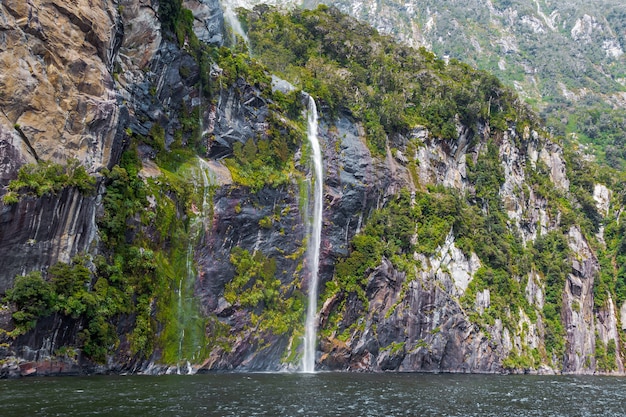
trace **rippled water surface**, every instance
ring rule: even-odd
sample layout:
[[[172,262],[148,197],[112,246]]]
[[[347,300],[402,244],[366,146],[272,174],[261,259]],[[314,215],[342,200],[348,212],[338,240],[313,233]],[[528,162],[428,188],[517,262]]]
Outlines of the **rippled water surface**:
[[[0,381],[0,416],[84,416],[88,415],[160,416],[626,416],[626,379],[614,377],[568,377],[425,374],[355,374],[320,373],[316,374],[220,374],[185,376],[105,376],[49,378],[30,378]]]

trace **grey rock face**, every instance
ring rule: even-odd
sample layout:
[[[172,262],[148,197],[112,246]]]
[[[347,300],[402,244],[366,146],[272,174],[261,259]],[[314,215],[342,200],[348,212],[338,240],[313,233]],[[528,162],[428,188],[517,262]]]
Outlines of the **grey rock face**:
[[[118,10],[121,12],[111,29],[112,33],[100,34],[111,38],[111,48],[106,56],[120,71],[115,87],[108,77],[103,78],[111,93],[115,89],[116,98],[108,103],[115,111],[103,107],[89,125],[92,134],[105,139],[98,140],[92,145],[103,152],[102,162],[110,167],[117,163],[124,147],[122,142],[128,139],[125,132],[127,128],[138,134],[147,135],[154,123],[159,122],[166,127],[166,139],[171,142],[175,131],[181,128],[177,116],[182,105],[190,109],[201,94],[194,86],[198,80],[199,70],[193,59],[176,45],[163,39],[158,19],[150,3],[125,1]],[[0,204],[1,213],[0,245],[6,255],[0,275],[0,293],[11,287],[15,275],[41,269],[60,261],[69,261],[72,256],[89,250],[91,242],[96,237],[95,215],[99,197],[82,197],[76,190],[65,190],[57,196],[45,196],[38,200],[28,198],[17,205],[6,207]],[[34,154],[16,131],[0,123],[0,158],[7,163],[0,166],[0,185],[4,185],[16,177],[17,169],[26,162],[35,162]],[[92,107],[79,106],[76,111],[85,115],[93,111]],[[204,3],[219,10],[219,3],[215,0]],[[181,68],[189,69],[189,75],[185,80],[181,75]],[[89,21],[89,16],[83,16],[85,21]],[[84,141],[93,140],[89,135]]]
[[[325,191],[325,226],[323,232],[323,249],[322,260],[324,268],[333,267],[323,263],[348,254],[349,243],[362,227],[370,212],[381,203],[382,196],[391,180],[388,168],[373,157],[366,145],[362,128],[351,119],[349,115],[344,114],[331,123],[324,119],[320,126],[319,133],[324,159]]]
[[[27,147],[22,140],[17,133],[17,132],[9,130],[6,125],[0,123],[0,186],[2,186],[2,190],[0,193],[4,194],[4,188],[11,180],[16,178],[16,174],[20,167],[27,162],[27,158],[29,158],[28,151],[23,149]],[[29,157],[35,159],[32,155]]]
[[[194,16],[194,24],[193,26],[194,32],[200,41],[210,44],[223,45],[224,23],[223,13],[218,0],[187,0],[182,3],[187,9],[191,10]]]
[[[355,306],[354,312],[343,319],[344,326],[348,327],[354,322],[364,322],[364,330],[353,332],[343,349],[329,349],[334,342],[322,342],[322,348],[325,352],[320,361],[321,366],[330,369],[378,371],[442,371],[465,372],[498,372],[502,370],[500,362],[507,351],[495,341],[490,341],[475,325],[470,322],[456,299],[450,296],[455,286],[452,276],[426,269],[419,279],[406,283],[406,274],[396,270],[389,260],[383,259],[382,264],[370,273],[366,292],[369,305],[366,311],[357,299],[348,299],[348,303]],[[330,311],[323,309],[321,315],[326,316]]]
[[[118,3],[107,1],[97,6],[81,1],[66,5],[55,2],[9,2],[0,6],[0,18],[4,31],[22,32],[22,15],[32,17],[32,24],[44,22],[46,31],[26,29],[27,38],[10,37],[16,46],[22,42],[15,62],[40,61],[28,55],[55,52],[49,57],[55,63],[40,74],[41,64],[30,68],[36,73],[29,73],[27,66],[18,71],[8,70],[15,61],[4,61],[0,82],[3,86],[0,101],[3,111],[0,121],[0,187],[15,178],[19,167],[38,158],[62,162],[69,156],[76,157],[89,168],[111,167],[117,163],[128,139],[126,130],[145,136],[156,122],[165,126],[168,142],[180,127],[177,116],[182,105],[192,108],[203,100],[196,86],[199,75],[199,68],[188,54],[162,36],[156,2],[145,0],[123,0]],[[0,294],[11,288],[16,275],[44,269],[58,262],[68,262],[76,254],[97,252],[97,233],[96,218],[104,188],[98,187],[97,196],[84,196],[74,189],[64,189],[56,195],[46,195],[40,198],[25,197],[17,204],[6,206],[0,203]],[[41,321],[36,331],[14,341],[15,349],[7,354],[18,355],[24,360],[38,361],[47,358],[57,347],[75,344],[82,323],[57,316]],[[218,0],[205,0],[198,16],[204,23],[209,41],[219,43],[223,26]],[[9,96],[14,88],[23,88],[23,77],[29,77],[29,95]],[[116,358],[110,369],[120,369],[127,365],[128,358]],[[33,110],[45,109],[45,117],[33,117]],[[63,71],[57,72],[57,61],[65,63]],[[57,32],[64,28],[71,28],[71,35]],[[132,323],[124,323],[121,328],[132,328]],[[50,23],[55,17],[57,25]],[[41,368],[39,374],[48,372]]]
[[[26,2],[9,0],[0,4],[0,20],[2,27],[2,36],[0,54],[0,105],[2,112],[0,123],[6,131],[19,126],[20,135],[26,146],[17,147],[23,159],[33,163],[37,158],[61,162],[73,157],[78,159],[92,172],[111,163],[111,150],[119,144],[117,126],[119,118],[115,88],[111,72],[122,34],[116,4],[111,1],[103,1],[95,8],[88,1],[54,2],[39,0]],[[2,134],[0,144],[7,140]]]
[[[76,189],[65,189],[58,195],[50,195],[39,198],[24,197],[19,203],[8,206],[0,205],[0,251],[2,255],[2,269],[0,273],[0,294],[12,286],[14,277],[35,270],[42,270],[59,261],[67,262],[76,254],[86,252],[94,240],[97,232],[95,218],[99,200],[97,197],[88,197],[81,195]]]
[[[239,142],[243,144],[250,139],[254,139],[258,136],[265,136],[268,125],[266,120],[269,114],[268,103],[260,94],[258,90],[239,79],[234,87],[220,91],[216,106],[210,112],[207,117],[208,121],[207,125],[211,136],[207,146],[209,158],[216,159],[232,155],[234,142]]]

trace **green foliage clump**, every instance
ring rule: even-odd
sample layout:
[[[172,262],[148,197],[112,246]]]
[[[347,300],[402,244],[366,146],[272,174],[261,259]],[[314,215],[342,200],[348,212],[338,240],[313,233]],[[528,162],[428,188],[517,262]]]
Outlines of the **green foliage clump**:
[[[596,367],[598,370],[608,372],[617,370],[617,345],[615,339],[610,339],[605,347],[604,344],[600,338],[598,334],[596,334],[595,347],[595,351]]]
[[[159,0],[158,4],[159,6],[158,13],[159,19],[165,32],[169,34],[174,34],[180,46],[187,40],[193,43],[192,48],[199,47],[199,43],[193,31],[193,22],[194,18],[191,11],[183,7],[182,0]]]
[[[26,277],[17,277],[14,288],[8,291],[8,301],[15,303],[17,310],[14,319],[17,335],[33,329],[38,318],[54,313],[74,319],[84,324],[76,346],[95,362],[103,362],[120,345],[120,336],[127,339],[130,344],[130,353],[147,359],[158,345],[159,323],[170,323],[169,318],[155,317],[155,310],[169,312],[171,295],[178,286],[178,275],[187,274],[186,259],[188,237],[185,225],[178,212],[179,208],[187,210],[194,195],[189,191],[190,185],[179,179],[145,183],[139,176],[141,164],[133,147],[122,154],[120,164],[104,172],[106,189],[103,199],[103,213],[97,220],[104,249],[93,261],[83,256],[76,257],[69,263],[59,263],[49,267],[45,279],[39,274],[30,274]],[[176,271],[177,278],[165,273],[170,261],[157,261],[169,250],[173,251],[165,259],[176,258],[178,253],[183,253],[182,272]],[[148,211],[148,193],[161,197],[155,212]],[[118,334],[118,322],[133,323],[128,336]],[[156,233],[156,238],[145,238],[144,231],[147,226]],[[177,197],[183,204],[173,202]],[[197,344],[204,345],[200,337]]]
[[[115,315],[128,311],[128,295],[117,287],[115,282],[110,282],[104,277],[96,278],[88,267],[89,259],[83,256],[77,256],[69,263],[59,262],[48,269],[46,281],[39,272],[33,272],[25,276],[17,276],[13,288],[7,291],[7,301],[14,303],[17,309],[13,316],[16,328],[12,335],[23,334],[35,328],[38,319],[55,313],[75,319],[83,319],[85,324],[84,329],[79,334],[79,345],[92,360],[100,363],[105,361],[107,353],[119,343],[115,330],[110,321]],[[92,285],[95,278],[96,282]]]
[[[22,334],[34,328],[36,324],[37,319],[48,314],[52,311],[52,293],[50,284],[43,279],[40,272],[36,271],[23,276],[16,277],[13,287],[6,292],[6,300],[15,304],[17,311],[13,313],[12,317],[16,326],[15,334]]]
[[[239,53],[223,46],[217,52],[216,60],[222,71],[221,81],[227,86],[234,85],[239,78],[254,86],[271,97],[271,77],[265,66],[255,60],[250,59],[248,55],[244,53]]]
[[[297,128],[281,123],[276,117],[268,117],[269,127],[267,138],[248,139],[245,143],[237,142],[233,145],[233,157],[225,160],[225,164],[229,169],[235,183],[251,188],[252,192],[257,192],[262,188],[268,185],[275,188],[290,182],[295,170],[291,156],[297,145],[301,143],[303,135]]]
[[[596,171],[591,163],[587,161],[579,154],[568,149],[564,153],[566,164],[571,181],[570,190],[574,203],[579,207],[580,215],[576,218],[576,223],[581,226],[582,231],[590,235],[597,233],[602,223],[602,217],[598,211],[593,197],[594,187],[596,183]]]
[[[126,234],[129,227],[128,220],[142,209],[147,203],[144,183],[138,176],[141,164],[134,149],[124,152],[119,165],[114,166],[110,172],[106,173],[107,183],[106,192],[103,199],[104,215],[98,220],[98,224],[102,239],[110,248],[123,247],[127,239]]]
[[[561,358],[565,351],[565,330],[561,320],[563,305],[562,296],[568,273],[572,270],[568,260],[571,254],[566,238],[560,231],[556,230],[538,237],[533,246],[532,251],[534,264],[538,271],[543,275],[545,284],[545,301],[543,311],[546,329],[545,342],[546,351]]]
[[[591,93],[586,95],[584,99],[576,102],[576,106],[566,101],[555,102],[545,108],[542,113],[546,119],[546,123],[556,135],[565,137],[568,147],[576,146],[580,143],[584,145],[590,153],[594,155],[599,165],[608,166],[617,170],[622,170],[626,164],[626,154],[624,150],[626,143],[626,116],[623,111],[616,109],[600,95]]]
[[[388,350],[391,356],[395,355],[404,351],[406,342],[395,342],[395,341],[384,347],[383,350]]]
[[[520,238],[508,225],[508,217],[505,212],[499,193],[500,188],[504,181],[504,172],[499,160],[498,149],[493,141],[489,141],[485,152],[481,153],[475,163],[468,159],[468,178],[475,186],[475,204],[468,209],[460,211],[461,215],[455,225],[455,231],[459,238],[458,246],[467,253],[472,251],[476,253],[483,263],[493,268],[505,271],[511,276],[518,276],[529,270],[523,255],[524,249]]]
[[[516,370],[522,369],[523,370],[535,369],[540,365],[540,361],[539,352],[535,349],[532,354],[519,353],[514,349],[507,358],[503,360],[502,365],[505,369]]]
[[[95,190],[95,178],[89,175],[85,169],[77,159],[70,159],[65,165],[44,161],[34,164],[26,164],[19,169],[17,179],[11,181],[8,186],[8,192],[3,198],[4,204],[10,204],[17,203],[22,195],[27,195],[37,197],[41,197],[47,194],[55,194],[64,188],[69,187],[74,187],[84,194],[92,194]]]
[[[231,253],[230,260],[235,268],[235,277],[225,286],[224,297],[229,303],[238,305],[252,310],[252,325],[261,332],[268,330],[277,335],[294,332],[300,325],[304,310],[304,304],[303,295],[289,286],[282,285],[276,277],[276,260],[268,258],[260,252],[251,253],[236,246]]]
[[[86,311],[89,303],[88,286],[91,282],[91,272],[86,265],[86,259],[82,258],[75,258],[71,264],[62,263],[58,263],[52,266],[48,270],[48,278],[51,284],[55,297],[54,301],[55,309],[67,316],[78,318]]]

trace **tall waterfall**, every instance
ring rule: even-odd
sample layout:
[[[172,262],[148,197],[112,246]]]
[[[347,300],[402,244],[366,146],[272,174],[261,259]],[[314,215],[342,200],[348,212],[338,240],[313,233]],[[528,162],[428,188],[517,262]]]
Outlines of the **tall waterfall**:
[[[198,313],[199,307],[194,296],[194,288],[197,276],[194,264],[194,254],[197,242],[204,234],[209,226],[209,213],[212,207],[211,194],[211,186],[214,180],[208,163],[203,159],[198,157],[195,165],[185,172],[187,178],[193,179],[195,193],[201,197],[199,204],[193,203],[192,208],[193,214],[190,218],[186,251],[184,259],[174,260],[172,266],[172,274],[178,277],[178,284],[176,294],[176,318],[170,324],[178,339],[178,347],[176,355],[177,373],[193,373],[190,363],[197,361],[203,348],[205,324]]]
[[[318,118],[316,104],[313,98],[309,95],[308,106],[308,137],[311,147],[311,155],[314,167],[313,195],[314,199],[312,222],[309,227],[310,232],[307,256],[311,275],[308,288],[308,302],[305,327],[304,346],[304,352],[301,371],[309,373],[314,372],[317,332],[317,316],[318,280],[322,220],[323,177],[322,166],[322,157],[318,135]]]
[[[241,24],[236,14],[233,9],[233,0],[222,0],[223,9],[224,13],[224,18],[230,27],[232,35],[232,44],[235,45],[237,44],[237,36],[241,37],[244,41],[249,53],[249,40],[241,25]]]

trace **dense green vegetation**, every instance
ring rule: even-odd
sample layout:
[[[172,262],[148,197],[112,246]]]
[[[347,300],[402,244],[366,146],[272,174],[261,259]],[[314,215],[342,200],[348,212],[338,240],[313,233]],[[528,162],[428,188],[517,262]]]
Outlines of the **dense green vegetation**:
[[[413,252],[434,256],[442,249],[446,237],[451,231],[457,246],[467,254],[477,253],[482,265],[475,274],[460,302],[472,321],[480,325],[487,333],[498,318],[512,334],[528,331],[527,327],[518,328],[523,313],[532,323],[542,320],[545,331],[541,348],[514,351],[502,365],[511,368],[536,368],[543,363],[558,367],[565,352],[565,330],[563,326],[563,293],[574,255],[568,244],[568,229],[576,223],[592,244],[601,220],[591,196],[597,178],[590,169],[581,167],[583,161],[569,157],[568,167],[574,174],[569,200],[547,180],[548,174],[539,162],[535,168],[527,167],[527,174],[532,181],[529,185],[540,196],[548,201],[548,207],[554,215],[559,212],[563,213],[560,227],[537,237],[536,241],[525,244],[510,225],[499,194],[504,175],[496,144],[489,140],[475,162],[468,158],[468,178],[475,188],[466,194],[442,187],[433,187],[411,194],[405,190],[371,215],[364,230],[354,238],[349,256],[337,263],[334,280],[328,283],[323,299],[339,296],[339,309],[330,316],[323,334],[327,336],[335,332],[342,339],[357,328],[356,323],[342,322],[342,316],[355,305],[348,306],[346,302],[353,293],[362,303],[362,315],[367,311],[366,288],[370,272],[379,265],[383,256],[391,260],[395,267],[407,274],[402,291],[406,291],[406,283],[414,279],[414,268],[423,268],[413,260]],[[608,295],[621,300],[625,295],[622,272],[602,279],[596,278],[595,294],[596,308],[603,308]],[[542,310],[528,301],[525,291],[530,272],[539,273],[544,290],[544,302]],[[490,306],[484,311],[476,310],[476,294],[486,289],[490,291]],[[611,228],[611,247],[624,245]],[[397,305],[385,314],[392,314]]]
[[[489,124],[496,129],[505,129],[507,122],[527,114],[512,92],[501,84],[498,79],[484,72],[479,72],[457,61],[446,64],[424,49],[417,51],[394,42],[391,38],[380,35],[370,27],[340,13],[337,9],[321,6],[315,10],[296,10],[286,15],[267,7],[259,7],[244,16],[249,32],[249,37],[256,57],[269,68],[316,97],[334,114],[342,109],[349,109],[353,115],[362,121],[367,131],[370,148],[377,153],[384,154],[387,135],[405,131],[417,125],[425,125],[437,136],[449,139],[456,139],[458,122],[475,129],[477,122]]]
[[[115,316],[129,311],[130,303],[119,282],[110,281],[100,277],[92,284],[92,274],[88,266],[92,265],[86,257],[78,256],[69,263],[58,263],[48,268],[47,281],[43,279],[41,273],[33,272],[25,276],[17,277],[13,288],[7,292],[6,299],[16,305],[17,311],[12,315],[16,326],[11,335],[17,336],[34,328],[38,319],[54,313],[82,320],[84,329],[79,334],[81,347],[86,355],[98,362],[103,362],[108,352],[116,347],[119,342],[111,319]]]
[[[7,301],[15,303],[17,310],[12,316],[16,327],[14,333],[19,334],[26,332],[34,327],[38,318],[48,314],[51,310],[52,297],[50,284],[43,279],[40,272],[32,272],[26,275],[16,277],[13,288],[7,290],[6,297]]]
[[[104,362],[124,340],[128,342],[131,355],[136,358],[150,358],[156,347],[163,349],[162,358],[167,363],[176,363],[184,359],[201,359],[204,354],[198,348],[204,349],[205,320],[199,317],[196,311],[187,311],[192,319],[183,323],[171,317],[177,317],[176,293],[183,289],[179,280],[190,275],[188,260],[188,241],[198,238],[191,233],[187,216],[180,216],[180,210],[186,213],[193,200],[201,207],[204,191],[204,184],[195,190],[188,181],[191,176],[199,177],[197,170],[188,164],[178,164],[174,172],[163,170],[162,180],[145,181],[138,175],[141,165],[134,148],[123,153],[120,163],[104,173],[106,186],[103,202],[104,211],[98,222],[100,236],[104,249],[98,257],[78,256],[69,263],[59,263],[49,267],[44,276],[37,272],[16,278],[14,289],[7,291],[7,301],[13,302],[18,310],[12,315],[17,328],[13,332],[14,336],[33,329],[38,319],[54,313],[72,318],[83,324],[76,347],[95,362]],[[149,205],[148,196],[158,199],[155,210],[145,210]],[[193,286],[185,285],[183,297],[192,297]],[[183,352],[179,347],[184,327],[185,336]],[[186,303],[193,310],[197,305]]]
[[[276,277],[276,260],[265,257],[260,251],[252,254],[246,250],[235,247],[231,253],[230,260],[236,269],[235,277],[225,286],[224,297],[229,303],[239,305],[253,310],[251,324],[261,334],[266,331],[270,331],[276,335],[287,333],[300,332],[301,321],[304,313],[304,297],[300,291],[296,290],[297,282],[293,282],[288,285],[283,285]]]
[[[297,126],[290,126],[281,124],[276,117],[269,117],[269,128],[266,138],[248,139],[245,144],[237,141],[233,147],[233,157],[228,158],[225,162],[230,171],[234,181],[250,188],[254,193],[265,186],[276,187],[290,183],[296,174],[292,156],[297,146],[302,144],[302,130]]]
[[[89,175],[77,159],[70,159],[65,165],[44,161],[34,164],[26,164],[19,169],[17,179],[13,180],[9,183],[7,192],[3,197],[3,204],[13,204],[18,202],[21,197],[25,195],[39,197],[48,194],[55,194],[67,187],[74,187],[84,194],[92,194],[95,190],[95,178]]]
[[[623,169],[626,162],[626,155],[624,151],[626,144],[626,116],[623,111],[605,102],[598,96],[590,95],[576,103],[559,103],[548,106],[541,114],[554,134],[566,138],[565,142],[573,147],[580,143],[584,145],[588,154],[592,155],[601,163],[616,169]]]
[[[362,20],[384,26],[397,38],[428,44],[431,50],[440,57],[447,56],[496,75],[504,84],[515,88],[525,100],[540,112],[550,129],[557,135],[569,136],[573,134],[592,147],[592,151],[601,161],[617,168],[624,164],[623,129],[615,129],[615,122],[623,123],[623,111],[614,108],[612,94],[625,90],[626,69],[624,56],[612,56],[605,50],[608,39],[617,38],[623,50],[625,43],[624,3],[618,0],[586,1],[558,0],[534,3],[527,0],[497,0],[487,4],[479,0],[439,2],[435,0],[421,0],[418,7],[408,10],[403,2],[396,0],[364,1],[363,7],[355,8],[349,0],[308,0],[307,5],[332,4]],[[594,18],[594,29],[574,35],[573,27],[586,16]],[[554,28],[550,29],[548,23],[555,15]],[[416,38],[415,24],[421,29]],[[539,9],[547,16],[544,21]]]

